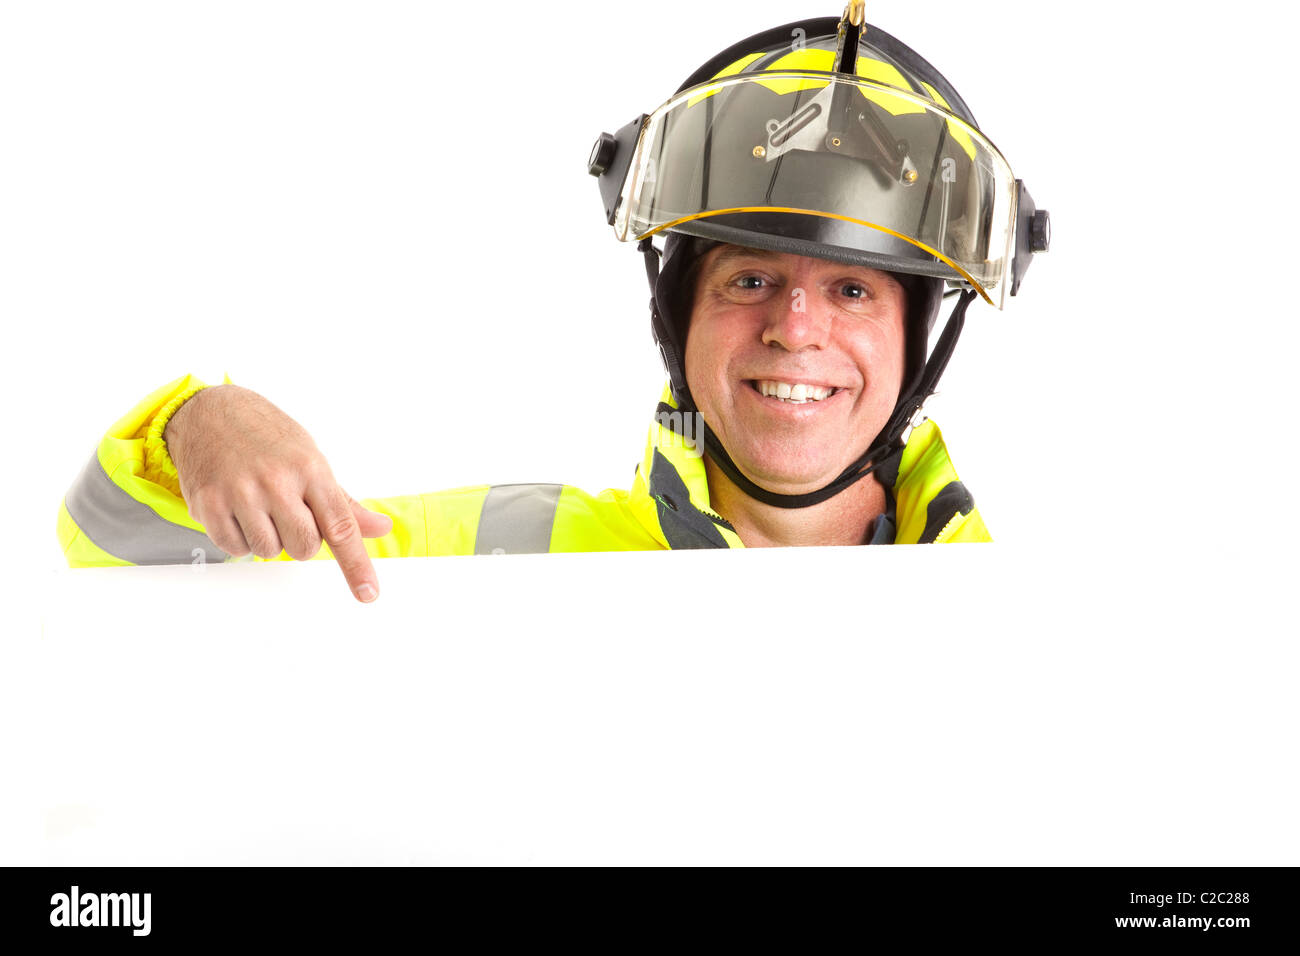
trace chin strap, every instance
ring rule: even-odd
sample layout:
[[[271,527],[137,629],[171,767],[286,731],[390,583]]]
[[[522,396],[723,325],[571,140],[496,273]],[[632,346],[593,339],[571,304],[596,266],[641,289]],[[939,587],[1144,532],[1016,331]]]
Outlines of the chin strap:
[[[976,296],[975,291],[969,289],[962,292],[925,366],[920,380],[908,397],[899,402],[892,416],[870,447],[832,482],[817,491],[798,495],[779,494],[759,486],[741,472],[707,423],[703,424],[704,447],[716,465],[739,488],[752,498],[769,505],[784,508],[801,508],[818,504],[834,496],[877,469],[903,448],[902,433],[933,392],[951,357],[964,324],[966,309]],[[699,411],[682,409],[680,415],[658,416],[661,422],[669,423],[675,430],[679,421],[686,432],[685,414],[699,415]],[[672,410],[661,404],[660,410]]]

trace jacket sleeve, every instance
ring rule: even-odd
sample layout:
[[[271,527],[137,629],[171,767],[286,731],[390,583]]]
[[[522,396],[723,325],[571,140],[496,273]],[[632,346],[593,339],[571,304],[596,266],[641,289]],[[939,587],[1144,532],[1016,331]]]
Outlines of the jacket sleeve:
[[[182,564],[235,560],[215,546],[199,523],[189,513],[161,433],[173,411],[205,383],[188,375],[157,389],[117,422],[102,439],[60,504],[57,522],[58,541],[71,567]],[[489,486],[483,485],[429,494],[361,499],[362,506],[390,516],[394,529],[383,537],[364,540],[371,557],[395,557],[473,554],[479,517]],[[323,545],[316,558],[332,559],[328,545]],[[292,560],[283,551],[276,560]]]

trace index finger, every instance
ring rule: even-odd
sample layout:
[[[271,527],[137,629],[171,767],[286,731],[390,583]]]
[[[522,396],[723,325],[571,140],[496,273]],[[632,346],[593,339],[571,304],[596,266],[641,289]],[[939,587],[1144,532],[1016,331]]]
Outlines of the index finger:
[[[336,483],[323,486],[311,486],[304,499],[314,515],[318,528],[340,567],[351,590],[358,600],[367,603],[376,599],[378,595],[377,576],[370,557],[365,548],[360,528],[352,511],[348,497]]]

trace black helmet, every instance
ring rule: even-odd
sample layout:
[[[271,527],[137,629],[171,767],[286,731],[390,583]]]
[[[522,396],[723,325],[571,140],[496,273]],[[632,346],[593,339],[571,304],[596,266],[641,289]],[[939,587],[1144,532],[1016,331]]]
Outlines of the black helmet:
[[[685,279],[697,258],[720,242],[864,265],[895,274],[907,292],[907,351],[903,386],[893,416],[863,455],[828,487],[806,495],[779,495],[755,485],[739,472],[706,424],[704,443],[715,461],[746,493],[770,504],[797,508],[824,500],[875,469],[902,445],[902,433],[938,382],[960,331],[966,307],[977,294],[1000,309],[1007,291],[1014,295],[1033,255],[1048,248],[1048,221],[995,146],[980,131],[968,107],[943,76],[909,47],[861,19],[861,2],[852,2],[842,18],[817,18],[776,27],[735,44],[696,70],[664,105],[595,142],[588,169],[599,180],[607,218],[621,240],[637,240],[645,256],[652,293],[652,325],[670,380],[674,400],[683,412],[695,412],[682,365],[691,304]],[[962,293],[944,332],[927,362],[928,340],[947,283]],[[650,241],[657,232],[667,235],[662,253]]]

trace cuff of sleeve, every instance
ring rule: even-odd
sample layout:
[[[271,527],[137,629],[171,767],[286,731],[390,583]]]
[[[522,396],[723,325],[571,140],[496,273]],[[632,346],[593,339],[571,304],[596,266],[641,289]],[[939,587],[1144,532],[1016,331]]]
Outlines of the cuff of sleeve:
[[[143,477],[164,487],[178,498],[182,498],[178,472],[168,452],[163,435],[168,422],[183,403],[208,386],[200,384],[181,392],[164,405],[151,422],[145,440],[145,460]]]

